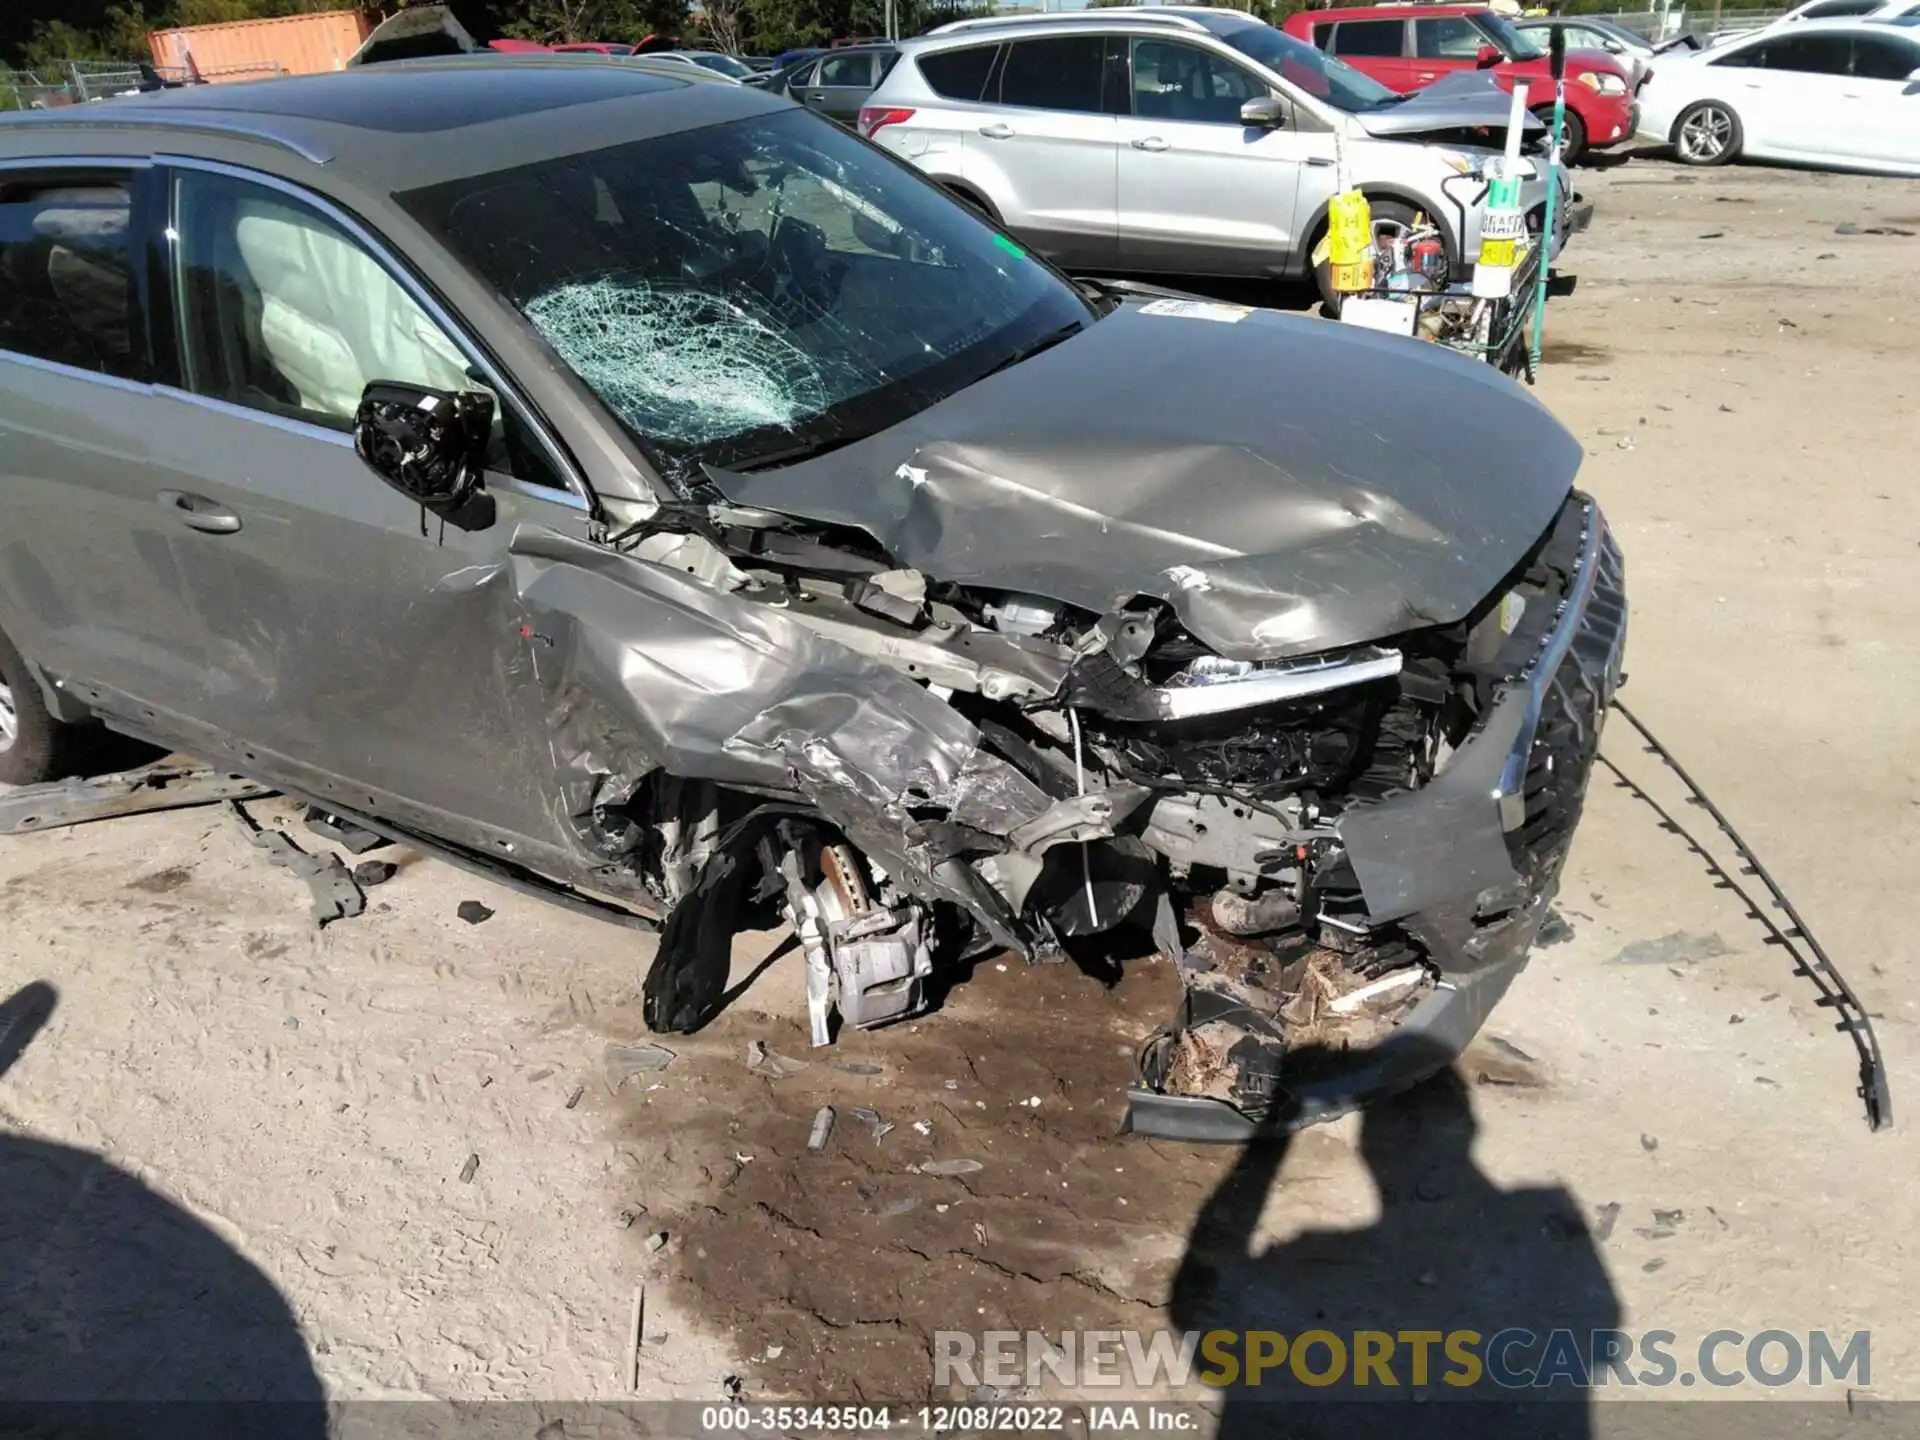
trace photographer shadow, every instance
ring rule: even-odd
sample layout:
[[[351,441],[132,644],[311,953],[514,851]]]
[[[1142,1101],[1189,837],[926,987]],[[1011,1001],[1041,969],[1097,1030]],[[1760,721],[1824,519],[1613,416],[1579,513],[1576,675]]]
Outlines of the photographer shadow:
[[[1292,1352],[1304,1331],[1330,1332],[1345,1349],[1345,1363],[1329,1383],[1310,1383],[1334,1370],[1332,1350],[1320,1339],[1249,1384],[1244,1365],[1225,1395],[1219,1440],[1275,1436],[1403,1437],[1436,1436],[1578,1440],[1593,1434],[1589,1391],[1596,1375],[1592,1334],[1617,1328],[1621,1311],[1598,1247],[1572,1195],[1562,1187],[1502,1189],[1477,1168],[1470,1153],[1476,1129],[1468,1086],[1450,1065],[1425,1082],[1362,1113],[1360,1150],[1380,1195],[1380,1218],[1362,1229],[1310,1230],[1265,1249],[1258,1239],[1260,1219],[1289,1145],[1283,1126],[1250,1145],[1201,1209],[1173,1285],[1170,1313],[1174,1331],[1232,1330],[1243,1362],[1248,1331],[1278,1332]],[[1375,1332],[1369,1344],[1386,1362],[1357,1384],[1356,1332]],[[1416,1385],[1415,1351],[1425,1351],[1426,1384]],[[1501,1336],[1519,1329],[1532,1339]]]
[[[268,1434],[300,1440],[325,1440],[324,1394],[293,1314],[272,1281],[203,1223],[96,1153],[0,1130],[0,1435],[168,1438]],[[36,981],[0,1003],[0,1077],[11,1068],[53,1014],[59,999],[52,986]]]

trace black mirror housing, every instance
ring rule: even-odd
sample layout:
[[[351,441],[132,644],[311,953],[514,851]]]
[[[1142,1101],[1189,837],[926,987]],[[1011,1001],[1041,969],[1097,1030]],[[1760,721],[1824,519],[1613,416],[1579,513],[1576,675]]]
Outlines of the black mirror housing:
[[[1286,107],[1283,101],[1276,96],[1256,96],[1244,102],[1240,111],[1240,119],[1243,126],[1270,129],[1284,128],[1286,121]]]
[[[482,478],[494,411],[493,396],[479,391],[452,392],[378,379],[366,385],[354,419],[354,447],[361,460],[385,482],[424,508],[468,529],[482,528],[492,520],[490,499],[484,495]]]

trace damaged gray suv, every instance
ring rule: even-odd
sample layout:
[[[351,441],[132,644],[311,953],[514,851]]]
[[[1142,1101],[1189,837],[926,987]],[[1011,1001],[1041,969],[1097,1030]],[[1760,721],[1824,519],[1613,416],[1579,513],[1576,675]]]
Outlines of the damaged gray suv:
[[[444,59],[133,99],[0,122],[0,779],[49,779],[70,740],[101,724],[244,772],[351,822],[619,922],[663,930],[644,996],[656,1030],[698,1028],[722,1003],[733,933],[787,918],[802,943],[814,1040],[921,1011],[942,973],[989,949],[1047,961],[1089,936],[1133,926],[1182,967],[1183,1006],[1143,1047],[1129,1117],[1137,1130],[1220,1139],[1323,1118],[1429,1073],[1465,1044],[1526,959],[1565,855],[1619,667],[1626,619],[1620,558],[1594,502],[1571,488],[1581,448],[1536,402],[1491,369],[1400,338],[1062,276],[900,163],[776,96],[628,61]]]

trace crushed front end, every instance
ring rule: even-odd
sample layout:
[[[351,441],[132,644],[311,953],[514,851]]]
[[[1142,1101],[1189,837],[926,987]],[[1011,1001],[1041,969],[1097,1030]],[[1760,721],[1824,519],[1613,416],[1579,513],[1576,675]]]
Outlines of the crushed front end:
[[[609,577],[698,596],[699,629],[670,644],[668,625],[596,663],[656,712],[633,731],[656,736],[670,784],[603,776],[586,789],[608,885],[643,884],[668,914],[648,986],[648,1020],[668,1031],[703,1025],[721,1003],[731,934],[754,917],[783,913],[802,944],[813,1040],[922,1012],[941,968],[992,949],[1037,962],[1060,959],[1077,937],[1137,926],[1180,966],[1185,998],[1171,1024],[1144,1044],[1128,1114],[1136,1132],[1224,1140],[1327,1118],[1428,1075],[1464,1047],[1523,964],[1557,883],[1620,668],[1626,619],[1621,557],[1594,502],[1573,491],[1487,594],[1451,619],[1322,652],[1300,643],[1279,658],[1234,658],[1200,641],[1184,621],[1225,568],[1173,566],[1166,597],[1138,594],[1102,615],[1038,595],[936,581],[861,539],[722,501],[685,525],[639,525],[594,564]],[[710,642],[720,632],[751,639],[752,676],[719,666]],[[665,689],[667,676],[701,678],[698,688]]]
[[[1181,957],[1186,989],[1179,1016],[1143,1048],[1127,1121],[1134,1132],[1194,1140],[1230,1140],[1326,1120],[1423,1079],[1461,1052],[1524,965],[1553,893],[1581,809],[1606,710],[1619,683],[1627,617],[1621,557],[1596,504],[1576,492],[1518,570],[1463,624],[1401,637],[1399,673],[1331,697],[1307,750],[1344,761],[1341,781],[1303,770],[1215,776],[1223,793],[1161,801],[1146,830],[1179,876],[1224,871],[1224,887],[1193,906],[1200,938]],[[1299,721],[1292,714],[1248,712],[1237,735],[1205,746],[1208,757],[1239,754],[1248,764]]]

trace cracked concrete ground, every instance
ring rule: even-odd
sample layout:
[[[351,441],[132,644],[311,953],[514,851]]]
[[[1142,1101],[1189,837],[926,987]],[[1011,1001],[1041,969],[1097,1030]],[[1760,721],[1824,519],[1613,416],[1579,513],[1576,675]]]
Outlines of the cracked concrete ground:
[[[736,957],[744,995],[703,1035],[667,1038],[672,1064],[609,1086],[603,1051],[641,1038],[639,989],[651,944],[409,856],[360,918],[313,931],[299,884],[258,862],[215,811],[197,810],[0,843],[0,998],[37,981],[59,992],[53,1013],[0,1081],[0,1142],[58,1144],[105,1157],[244,1256],[278,1295],[329,1395],[580,1398],[629,1394],[624,1348],[635,1290],[647,1291],[639,1394],[712,1398],[736,1374],[750,1395],[911,1400],[927,1395],[932,1331],[1159,1325],[1190,1282],[1208,1297],[1179,1314],[1246,1319],[1295,1275],[1187,1258],[1190,1233],[1237,1155],[1114,1136],[1133,1048],[1174,999],[1164,964],[1130,962],[1122,980],[986,960],[935,1015],[816,1054],[806,1048],[797,957],[755,936]],[[1835,233],[1842,224],[1920,228],[1910,183],[1748,168],[1702,174],[1639,158],[1580,178],[1600,212],[1569,258],[1580,288],[1552,308],[1541,398],[1587,442],[1584,475],[1622,536],[1634,609],[1625,698],[1696,774],[1780,876],[1876,1015],[1900,1107],[1913,1066],[1920,997],[1905,961],[1920,825],[1916,746],[1920,408],[1911,313],[1878,283],[1911,272],[1920,239]],[[1590,1258],[1608,1310],[1627,1328],[1872,1331],[1873,1390],[1920,1396],[1918,1156],[1909,1130],[1867,1134],[1849,1046],[1754,927],[1638,802],[1598,781],[1561,895],[1562,939],[1539,952],[1462,1070],[1475,1129],[1470,1168],[1388,1181],[1355,1119],[1296,1142],[1234,1239],[1248,1256],[1302,1256],[1300,1298],[1323,1290],[1363,1314],[1538,1302],[1494,1254],[1545,1233]],[[11,1218],[7,1250],[37,1264],[54,1229],[141,1223],[78,1209]],[[130,1313],[64,1314],[66,1343],[105,1357],[140,1338]],[[785,1080],[747,1072],[753,1040],[810,1064]],[[838,1116],[825,1152],[805,1148],[819,1106]],[[909,1168],[948,1158],[981,1166],[949,1177]],[[496,912],[479,926],[455,918],[468,898]]]

